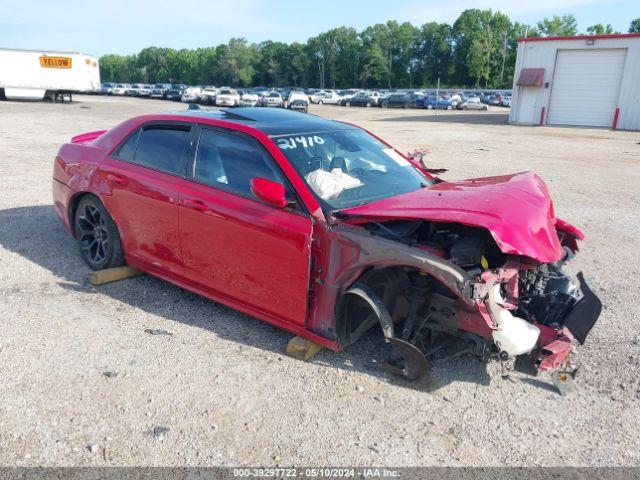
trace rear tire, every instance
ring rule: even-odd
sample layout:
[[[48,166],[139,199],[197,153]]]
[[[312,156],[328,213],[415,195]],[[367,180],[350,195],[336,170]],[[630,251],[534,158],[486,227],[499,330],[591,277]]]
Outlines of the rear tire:
[[[115,223],[98,197],[89,194],[81,198],[75,212],[74,229],[82,257],[91,269],[98,270],[124,265],[124,260],[119,233]]]

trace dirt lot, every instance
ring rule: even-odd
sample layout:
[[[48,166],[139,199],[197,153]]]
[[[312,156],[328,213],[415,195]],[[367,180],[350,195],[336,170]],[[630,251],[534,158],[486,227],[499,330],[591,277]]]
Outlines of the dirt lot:
[[[361,124],[402,149],[429,148],[432,166],[449,168],[448,179],[535,170],[549,183],[559,216],[585,229],[587,237],[573,270],[583,269],[607,307],[576,359],[581,368],[575,393],[563,398],[551,390],[548,377],[533,379],[513,372],[503,379],[499,364],[482,365],[472,357],[433,365],[430,378],[419,384],[405,384],[371,365],[373,342],[367,339],[344,353],[323,352],[307,364],[281,355],[291,335],[147,275],[94,289],[87,282],[87,270],[74,243],[56,217],[51,204],[51,169],[57,148],[74,134],[108,127],[139,113],[179,109],[185,106],[152,100],[79,97],[72,105],[0,102],[0,417],[0,465],[202,465],[638,465],[640,461],[640,397],[638,373],[640,365],[640,134],[593,129],[507,126],[506,111],[474,112],[440,112],[318,107],[312,113]],[[166,330],[173,335],[149,335],[147,328]]]

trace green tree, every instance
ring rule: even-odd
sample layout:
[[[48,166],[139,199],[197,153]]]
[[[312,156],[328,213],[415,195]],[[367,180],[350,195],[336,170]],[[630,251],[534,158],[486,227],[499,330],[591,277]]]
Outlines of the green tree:
[[[555,15],[551,19],[545,18],[538,22],[537,25],[538,29],[542,36],[571,36],[576,35],[578,31],[577,26],[577,21],[574,15],[570,14],[565,14],[561,16]]]
[[[628,32],[631,33],[640,33],[640,18],[638,18],[631,21],[630,26]]]
[[[259,54],[259,48],[255,45],[249,45],[246,39],[242,38],[232,38],[227,44],[219,45],[216,49],[216,53],[217,61],[215,77],[220,83],[231,85],[250,86],[255,73],[254,63]]]
[[[454,82],[459,85],[470,85],[479,86],[483,83],[487,85],[491,67],[491,60],[494,55],[498,37],[498,33],[492,27],[493,12],[489,10],[468,9],[464,11],[453,24],[452,35],[454,46],[453,54],[455,66]]]
[[[259,46],[259,54],[255,69],[254,84],[260,85],[281,86],[287,84],[287,62],[289,62],[289,47],[286,43],[280,42],[274,42],[269,40],[261,43]]]
[[[288,58],[290,59],[287,65],[287,85],[296,86],[303,86],[305,82],[307,72],[310,67],[311,62],[307,54],[307,50],[303,44],[295,42],[289,46]]]
[[[434,22],[430,22],[423,25],[417,34],[413,49],[412,60],[414,63],[415,80],[416,86],[434,87],[436,84],[439,77],[442,83],[446,84],[450,83],[452,72],[453,74],[452,41],[452,28],[447,24]]]
[[[363,66],[363,70],[360,75],[361,80],[366,79],[365,85],[372,87],[392,87],[393,51],[393,39],[390,31],[389,24],[391,24],[393,28],[397,26],[397,22],[388,22],[388,24],[377,24],[367,28],[360,33],[362,44]]]
[[[385,84],[389,78],[389,69],[387,57],[379,43],[373,43],[367,47],[364,53],[363,64],[359,78],[360,82],[363,87],[379,87]]]
[[[587,33],[594,35],[612,34],[614,33],[614,29],[613,28],[610,24],[604,25],[600,23],[597,23],[597,24],[587,27]]]

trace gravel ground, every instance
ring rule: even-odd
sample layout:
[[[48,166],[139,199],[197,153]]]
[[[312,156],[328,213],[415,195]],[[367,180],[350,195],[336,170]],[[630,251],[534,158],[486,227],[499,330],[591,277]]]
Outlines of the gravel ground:
[[[504,109],[487,112],[440,112],[312,107],[312,112],[362,125],[402,149],[429,148],[432,166],[449,168],[447,179],[536,170],[550,186],[559,216],[584,228],[587,238],[573,268],[584,270],[606,306],[603,315],[575,359],[581,367],[575,393],[562,398],[551,389],[548,377],[528,378],[515,372],[503,377],[498,363],[485,366],[473,357],[434,363],[429,378],[419,384],[406,384],[372,367],[370,359],[378,344],[370,337],[344,353],[323,352],[307,364],[282,356],[289,334],[147,275],[97,288],[87,284],[87,272],[74,243],[56,217],[51,204],[51,164],[59,145],[77,133],[106,128],[136,114],[185,108],[160,101],[78,96],[72,105],[0,102],[0,455],[1,465],[356,465],[405,466],[422,465],[640,465],[640,398],[638,371],[640,364],[640,217],[640,146],[638,133],[592,129],[508,126]],[[149,335],[144,329],[163,329],[171,335]]]

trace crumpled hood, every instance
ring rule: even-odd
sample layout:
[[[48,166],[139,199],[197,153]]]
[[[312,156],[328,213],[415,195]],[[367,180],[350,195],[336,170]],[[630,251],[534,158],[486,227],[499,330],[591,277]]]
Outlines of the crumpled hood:
[[[559,261],[564,255],[556,230],[556,222],[553,205],[547,187],[540,177],[530,172],[517,174],[439,183],[427,188],[348,209],[342,211],[356,217],[346,221],[350,223],[363,223],[373,220],[381,221],[395,219],[421,219],[439,222],[451,222],[485,228],[489,231],[503,253],[522,255],[544,263]]]

